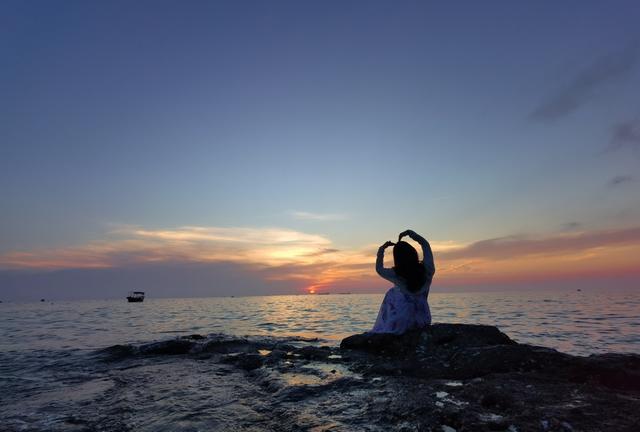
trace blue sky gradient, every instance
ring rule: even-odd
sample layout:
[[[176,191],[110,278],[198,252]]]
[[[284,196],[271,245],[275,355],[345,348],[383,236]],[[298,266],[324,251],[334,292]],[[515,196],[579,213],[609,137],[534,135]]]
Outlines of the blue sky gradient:
[[[5,1],[0,6],[0,118],[0,197],[0,254],[67,247],[98,241],[120,226],[134,226],[158,230],[189,226],[228,227],[277,227],[325,236],[340,250],[381,243],[409,226],[435,241],[464,244],[513,234],[548,236],[564,232],[632,228],[640,218],[640,139],[633,138],[640,127],[640,7],[636,1],[454,2],[400,1],[259,2],[139,1],[85,2]],[[633,133],[615,135],[626,124]],[[296,212],[314,213],[320,217],[300,217]]]

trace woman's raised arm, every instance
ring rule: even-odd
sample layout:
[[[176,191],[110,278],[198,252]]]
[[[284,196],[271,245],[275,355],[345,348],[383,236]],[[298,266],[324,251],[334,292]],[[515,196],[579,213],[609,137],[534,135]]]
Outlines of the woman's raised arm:
[[[395,283],[395,273],[393,269],[388,268],[384,268],[384,254],[386,248],[394,245],[394,243],[390,241],[387,241],[378,249],[376,261],[376,272],[382,277],[394,283]]]
[[[423,237],[412,230],[406,230],[399,235],[399,242],[403,236],[408,236],[421,245],[423,254],[423,263],[428,272],[432,275],[435,273],[435,267],[433,255],[429,242]]]

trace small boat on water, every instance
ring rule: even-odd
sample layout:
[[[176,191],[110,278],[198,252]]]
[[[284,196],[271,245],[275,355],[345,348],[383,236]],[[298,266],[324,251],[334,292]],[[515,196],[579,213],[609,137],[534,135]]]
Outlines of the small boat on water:
[[[128,302],[143,302],[145,296],[145,292],[137,291],[131,291],[133,292],[129,292],[129,294],[127,297]]]

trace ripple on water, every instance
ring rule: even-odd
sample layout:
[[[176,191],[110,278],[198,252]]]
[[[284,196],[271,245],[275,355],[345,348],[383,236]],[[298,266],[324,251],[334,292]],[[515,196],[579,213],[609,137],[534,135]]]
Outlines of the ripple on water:
[[[278,336],[298,335],[323,338],[337,343],[343,335],[370,330],[383,295],[283,296],[234,298],[182,299],[149,299],[139,306],[117,300],[19,304],[3,303],[0,328],[6,337],[0,339],[0,352],[40,349],[57,350],[64,346],[91,349],[123,343],[136,343],[157,339],[164,334],[210,333],[216,330],[235,335],[270,334]],[[638,346],[624,346],[628,339],[624,334],[640,326],[636,313],[640,307],[640,293],[609,293],[605,295],[586,293],[472,293],[446,294],[435,291],[429,296],[434,322],[457,322],[495,324],[506,332],[517,336],[521,342],[552,346],[559,342],[571,353],[586,354],[609,351],[623,347],[624,351],[639,351]],[[607,335],[596,344],[590,343],[601,335]],[[579,332],[587,337],[577,339]]]

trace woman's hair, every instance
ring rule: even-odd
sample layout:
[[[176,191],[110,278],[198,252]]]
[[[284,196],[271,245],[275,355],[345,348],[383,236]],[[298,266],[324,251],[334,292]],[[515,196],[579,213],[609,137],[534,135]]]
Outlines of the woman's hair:
[[[402,277],[407,283],[407,288],[409,291],[416,292],[425,284],[427,276],[425,267],[419,261],[418,254],[415,248],[408,243],[403,241],[398,241],[393,248],[394,264],[394,270],[397,276]]]

